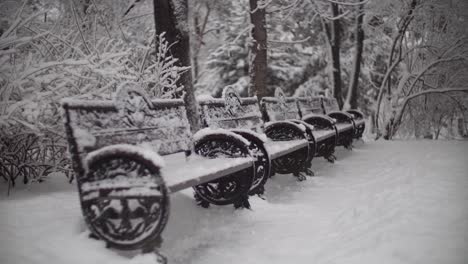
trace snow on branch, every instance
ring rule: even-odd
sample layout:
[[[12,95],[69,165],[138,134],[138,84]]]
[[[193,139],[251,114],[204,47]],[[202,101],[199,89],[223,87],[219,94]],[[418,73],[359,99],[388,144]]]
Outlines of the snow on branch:
[[[410,96],[406,97],[405,102],[409,101],[417,97],[427,94],[440,93],[459,92],[467,92],[468,94],[468,87],[453,87],[455,88],[436,89],[430,89],[418,92],[418,93],[413,94]]]
[[[292,44],[303,43],[307,41],[312,37],[309,36],[305,38],[306,39],[288,41],[272,40],[268,40],[268,42],[282,44]]]
[[[366,3],[370,1],[369,0],[365,0],[360,2],[351,3],[347,2],[343,2],[331,0],[325,0],[331,3],[338,4],[338,5],[351,6],[356,6],[366,4]]]

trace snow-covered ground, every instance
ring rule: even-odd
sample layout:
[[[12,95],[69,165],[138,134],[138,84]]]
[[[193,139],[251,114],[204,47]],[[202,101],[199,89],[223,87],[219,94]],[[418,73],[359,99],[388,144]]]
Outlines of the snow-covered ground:
[[[267,200],[251,198],[252,210],[235,210],[230,206],[205,209],[196,206],[189,189],[171,197],[171,214],[168,226],[163,234],[165,240],[161,250],[169,259],[169,263],[316,263],[407,263],[468,264],[468,141],[401,141],[387,142],[375,142],[359,143],[353,151],[338,150],[339,160],[333,165],[318,158],[313,165],[316,175],[304,182],[297,182],[292,176],[278,175],[267,183]],[[47,183],[34,186],[30,189],[19,186],[8,198],[2,188],[0,195],[0,264],[62,263],[111,264],[128,263],[150,263],[150,258],[105,249],[103,242],[89,239],[81,215],[75,186],[67,184],[64,178],[54,177]]]

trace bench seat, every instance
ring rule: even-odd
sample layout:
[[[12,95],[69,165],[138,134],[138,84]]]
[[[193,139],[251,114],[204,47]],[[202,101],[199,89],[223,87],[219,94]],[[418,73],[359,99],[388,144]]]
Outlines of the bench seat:
[[[358,126],[365,124],[365,120],[361,118],[362,119],[354,119],[354,121],[357,127]]]
[[[285,155],[293,152],[300,149],[308,146],[308,141],[306,140],[292,140],[290,141],[269,141],[265,143],[265,147],[270,157],[270,159],[274,159]]]
[[[338,123],[337,122],[336,127],[339,133],[341,133],[348,130],[352,130],[353,128],[353,124],[345,123]]]
[[[319,142],[331,137],[335,136],[335,132],[334,130],[326,129],[317,129],[312,125],[302,120],[297,120],[299,123],[305,126],[312,131],[312,133],[316,141]],[[291,120],[294,122],[296,122],[297,121],[295,120]]]
[[[317,142],[320,142],[328,138],[336,136],[335,135],[335,131],[331,130],[319,129],[321,130],[313,130],[312,132]]]
[[[162,175],[171,194],[181,190],[222,177],[252,166],[254,162],[252,158],[221,158],[211,159],[202,157],[198,155],[192,155],[186,158],[184,153],[177,153],[164,156],[165,165],[162,169]]]

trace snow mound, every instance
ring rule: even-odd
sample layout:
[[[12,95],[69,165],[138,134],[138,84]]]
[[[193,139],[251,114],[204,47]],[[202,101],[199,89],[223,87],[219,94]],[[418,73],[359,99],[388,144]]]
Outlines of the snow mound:
[[[250,198],[253,210],[235,210],[231,207],[212,207],[206,210],[196,206],[192,191],[188,189],[171,195],[171,216],[167,227],[163,233],[164,242],[161,251],[171,264],[196,263],[210,264],[219,263],[331,263],[368,264],[383,263],[466,264],[468,259],[468,173],[468,141],[381,141],[358,144],[352,152],[340,148],[337,153],[338,161],[333,165],[321,159],[314,159],[313,166],[316,176],[300,183],[289,175],[277,175],[266,183],[266,201],[255,197]],[[6,196],[6,185],[0,185],[0,190],[4,193],[0,197],[0,263],[37,264],[64,263],[111,264],[138,264],[157,263],[154,255],[138,255],[134,252],[123,252],[107,249],[102,241],[91,239],[82,219],[76,186],[68,184],[65,176],[51,176],[46,183],[25,187],[18,186],[10,196]]]

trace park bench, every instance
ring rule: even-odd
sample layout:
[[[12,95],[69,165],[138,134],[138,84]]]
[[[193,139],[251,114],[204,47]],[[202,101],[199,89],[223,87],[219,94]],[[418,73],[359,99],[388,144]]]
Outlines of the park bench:
[[[197,197],[205,202],[220,205],[233,204],[237,207],[244,207],[256,173],[255,162],[257,162],[250,149],[250,142],[243,137],[226,130],[202,130],[192,135],[182,99],[151,100],[140,90],[128,83],[119,88],[113,100],[87,100],[65,99],[62,103],[65,119],[65,125],[69,148],[76,177],[83,216],[93,236],[104,240],[109,247],[128,250],[139,249],[150,252],[161,243],[161,234],[167,222],[169,213],[169,195],[192,186]]]
[[[315,157],[323,157],[332,163],[335,159],[333,154],[335,146],[337,134],[331,118],[326,118],[314,116],[307,119],[301,119],[301,114],[299,106],[300,102],[298,100],[302,100],[305,98],[286,97],[281,89],[277,87],[274,97],[264,97],[262,100],[262,109],[264,113],[264,117],[266,121],[289,121],[305,127],[307,132],[311,151],[310,158]],[[304,106],[309,107],[313,106],[309,99]]]
[[[348,124],[351,122],[353,126],[351,137],[356,139],[361,138],[365,129],[365,124],[364,115],[361,111],[354,109],[349,110],[345,111],[340,111],[338,103],[336,98],[323,97],[322,100],[324,113],[328,115],[333,118],[337,119],[337,126],[340,126],[344,132],[347,136],[345,137],[349,138],[350,125]]]
[[[309,170],[309,147],[307,135],[304,127],[292,122],[286,121],[272,122],[264,123],[257,98],[253,97],[241,98],[235,89],[228,86],[223,91],[223,98],[212,98],[199,100],[201,116],[202,121],[205,127],[227,129],[242,136],[251,142],[251,149],[257,158],[255,166],[257,170],[250,194],[263,194],[263,186],[269,177],[275,173],[288,174],[293,174],[301,179],[305,178],[304,174]]]

